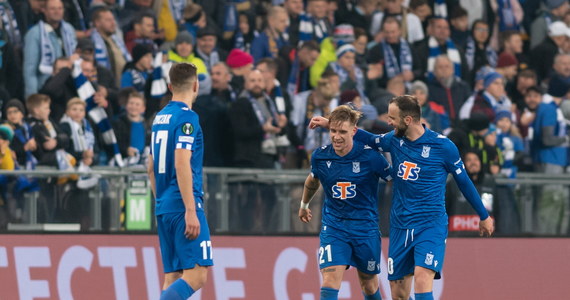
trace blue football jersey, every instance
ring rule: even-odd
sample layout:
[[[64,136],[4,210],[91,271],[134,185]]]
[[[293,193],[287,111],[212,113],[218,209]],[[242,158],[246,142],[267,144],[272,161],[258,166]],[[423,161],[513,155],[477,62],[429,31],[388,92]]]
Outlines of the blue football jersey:
[[[177,101],[172,101],[156,115],[152,126],[151,153],[153,157],[154,173],[156,180],[156,215],[160,215],[165,213],[184,212],[185,208],[177,181],[175,162],[174,155],[176,149],[186,149],[192,151],[192,156],[189,162],[192,171],[193,189],[197,209],[202,207],[202,198],[203,194],[202,183],[203,141],[203,137],[198,115],[193,111],[184,103]]]
[[[322,213],[322,224],[344,230],[350,230],[356,223],[361,231],[378,230],[378,211],[377,198],[379,179],[390,180],[390,166],[383,156],[370,147],[355,141],[353,148],[348,154],[342,157],[336,154],[331,144],[316,149],[311,158],[311,175],[320,180],[324,190],[325,198]]]
[[[394,130],[384,135],[371,136],[371,140],[365,144],[375,146],[379,152],[390,152],[392,161],[393,195],[391,215],[391,227],[406,229],[419,228],[423,226],[436,224],[447,225],[448,219],[445,208],[445,190],[448,173],[454,172],[460,174],[465,171],[457,147],[447,137],[426,128],[424,134],[418,139],[413,142],[404,137],[400,138],[394,135]],[[357,134],[357,139],[362,135]]]

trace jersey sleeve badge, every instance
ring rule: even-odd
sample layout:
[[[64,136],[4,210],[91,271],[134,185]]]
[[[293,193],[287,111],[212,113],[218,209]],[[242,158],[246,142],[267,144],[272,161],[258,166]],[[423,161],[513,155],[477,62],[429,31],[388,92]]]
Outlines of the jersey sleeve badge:
[[[182,132],[187,135],[189,135],[193,133],[194,129],[191,123],[186,123],[184,124],[183,124],[182,128]]]

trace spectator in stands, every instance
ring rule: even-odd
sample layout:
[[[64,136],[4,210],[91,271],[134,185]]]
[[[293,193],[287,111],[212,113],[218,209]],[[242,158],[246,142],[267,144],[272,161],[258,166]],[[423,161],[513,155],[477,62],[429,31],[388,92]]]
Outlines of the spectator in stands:
[[[560,53],[563,46],[568,40],[570,34],[568,28],[562,21],[551,23],[548,28],[548,35],[542,42],[532,49],[530,54],[531,60],[531,66],[537,73],[539,82],[547,78],[550,74],[555,56]],[[563,1],[566,7],[568,5],[566,1]]]
[[[522,112],[525,108],[524,96],[528,88],[538,85],[537,77],[535,71],[531,69],[525,69],[520,72],[517,76],[514,84],[507,84],[507,93],[513,104],[515,104],[519,112]]]
[[[194,0],[193,2],[201,6],[206,16],[208,26],[213,26],[217,28],[223,28],[225,23],[226,13],[225,5],[226,1],[224,0]],[[239,4],[244,4],[248,3],[247,1],[243,1]]]
[[[447,114],[452,125],[456,124],[459,119],[459,110],[472,93],[469,85],[454,74],[455,69],[453,64],[449,57],[445,55],[441,55],[436,58],[434,65],[434,75],[432,79],[428,80],[429,98],[436,103],[444,107]]]
[[[216,29],[212,26],[206,26],[205,28],[199,29],[197,33],[196,56],[202,60],[205,64],[208,72],[211,72],[212,66],[218,63],[226,60],[228,54],[229,53],[222,49],[217,46],[217,33]]]
[[[64,19],[72,25],[75,29],[77,39],[84,38],[88,38],[91,32],[90,26],[88,17],[86,18],[88,10],[88,5],[87,1],[82,1],[64,0],[64,8],[65,12]]]
[[[288,94],[284,92],[279,81],[276,78],[278,70],[278,66],[276,60],[271,58],[264,58],[257,62],[256,69],[262,73],[265,83],[265,92],[274,102],[279,113],[288,116],[292,108],[290,99]]]
[[[29,30],[25,37],[24,59],[23,70],[25,81],[25,95],[28,96],[38,92],[53,71],[53,65],[56,59],[62,56],[70,56],[75,50],[77,42],[74,28],[68,23],[63,20],[64,13],[62,0],[48,0],[43,11],[45,17],[45,21],[40,21]]]
[[[368,71],[367,63],[366,58],[367,60],[367,54],[368,36],[365,30],[358,27],[354,29],[355,36],[355,40],[352,44],[355,48],[355,62],[358,67],[364,72]]]
[[[432,10],[430,6],[429,5],[427,0],[411,0],[409,3],[409,13],[415,15],[420,20],[422,27],[423,32],[425,33],[427,28],[428,16],[429,18],[432,14]]]
[[[197,4],[193,3],[187,3],[184,9],[183,15],[184,21],[182,27],[185,31],[189,32],[195,42],[197,36],[197,32],[198,30],[207,26],[207,18],[201,6]]]
[[[230,119],[234,133],[234,138],[235,152],[234,163],[236,167],[265,168],[274,168],[277,161],[275,138],[283,129],[287,123],[287,117],[283,114],[279,113],[275,104],[265,93],[265,84],[262,73],[258,70],[254,70],[249,73],[246,78],[245,89],[240,95],[237,101],[233,103],[230,109]]]
[[[367,76],[369,80],[374,80],[378,79],[375,83],[380,87],[386,86],[387,81],[396,76],[401,76],[409,85],[414,78],[412,70],[413,66],[412,53],[411,47],[408,43],[402,36],[401,23],[395,17],[389,16],[384,19],[382,30],[383,38],[377,45],[370,49],[368,56],[369,68]]]
[[[514,55],[504,52],[498,57],[497,65],[495,69],[497,73],[501,74],[503,76],[507,83],[512,83],[516,76],[518,71],[518,67],[519,63]]]
[[[34,169],[37,163],[37,159],[33,156],[32,152],[36,150],[37,146],[30,124],[24,120],[25,110],[24,105],[19,99],[13,99],[5,104],[4,111],[8,124],[13,129],[15,138],[11,141],[10,146],[16,154],[17,162],[21,169],[29,170]]]
[[[545,0],[544,3],[546,7],[539,14],[533,22],[532,22],[530,34],[531,41],[530,42],[530,48],[532,49],[538,46],[543,40],[547,33],[551,36],[550,32],[552,31],[551,26],[558,21],[562,21],[562,17],[563,18],[570,7],[568,1],[564,0]]]
[[[289,38],[290,45],[297,46],[299,42],[299,32],[300,28],[299,27],[302,13],[304,15],[304,4],[302,0],[286,0],[283,2],[283,6],[286,10],[289,17],[289,25],[287,29],[287,33]]]
[[[252,45],[251,53],[256,62],[265,57],[277,58],[279,49],[289,44],[288,40],[285,35],[288,24],[288,16],[286,11],[283,7],[275,6],[269,9],[267,15],[267,28],[262,32],[253,40]]]
[[[472,24],[471,35],[467,40],[465,51],[465,55],[470,72],[471,78],[475,78],[476,72],[480,70],[480,67],[489,66],[494,68],[497,64],[497,53],[489,44],[490,33],[489,32],[489,26],[484,20],[477,20]]]
[[[306,13],[301,15],[300,19],[299,38],[300,42],[314,41],[321,43],[325,38],[329,37],[332,33],[334,25],[327,17],[327,9],[328,5],[326,0],[307,0]],[[292,44],[294,46],[298,45]]]
[[[132,92],[128,97],[124,113],[118,116],[115,120],[112,125],[116,135],[121,154],[126,160],[128,165],[132,166],[144,164],[147,153],[148,152],[146,148],[150,141],[150,124],[146,122],[143,117],[145,110],[145,100],[142,94],[137,92]]]
[[[133,48],[132,55],[133,60],[125,65],[125,69],[122,75],[121,82],[121,88],[129,87],[133,87],[140,93],[144,93],[147,81],[153,69],[152,63],[153,63],[152,49],[146,44],[138,44]]]
[[[355,63],[355,57],[356,53],[353,44],[346,44],[339,47],[336,51],[337,61],[329,64],[329,67],[339,76],[340,82],[340,88],[341,92],[347,90],[356,89],[359,93],[362,99],[367,103],[369,102],[364,90],[365,86],[365,77],[363,72]]]
[[[552,67],[554,72],[550,77],[552,81],[553,77],[557,77],[563,81],[563,82],[570,83],[570,54],[560,53],[562,54],[557,54],[554,59],[554,62]]]
[[[384,18],[388,16],[393,16],[397,18],[401,25],[401,36],[411,44],[423,40],[425,36],[421,25],[421,21],[416,15],[409,13],[407,9],[403,6],[404,0],[390,0],[385,2],[384,11],[378,14],[374,14],[370,27],[370,32],[377,42],[378,35],[384,22]]]
[[[421,108],[422,124],[425,124],[427,128],[437,132],[442,133],[450,126],[449,122],[449,118],[443,106],[436,103],[436,102],[428,100],[429,90],[427,85],[421,81],[418,80],[412,83],[409,94],[416,97]]]
[[[310,70],[310,82],[312,87],[316,86],[318,81],[331,63],[336,62],[338,58],[336,52],[340,47],[354,42],[354,28],[348,24],[340,24],[335,27],[332,39],[327,38],[322,41],[320,46],[321,50],[320,54]]]
[[[232,47],[228,47],[231,48],[238,49],[242,51],[247,53],[251,53],[251,47],[253,40],[257,37],[259,33],[256,29],[256,25],[255,16],[251,13],[243,11],[239,13],[238,18],[238,27],[235,34],[233,36]]]
[[[469,29],[468,14],[464,8],[458,5],[452,9],[449,19],[450,23],[451,35],[450,35],[452,40],[456,45],[462,49],[467,49],[467,40],[472,34]],[[483,41],[488,42],[488,37]],[[490,35],[487,31],[487,37]]]
[[[528,154],[530,152],[530,148],[528,144],[532,139],[532,133],[527,131],[534,121],[538,107],[542,103],[543,93],[539,86],[530,86],[524,94],[524,103],[525,107],[521,114],[519,124],[518,124],[522,134],[525,139],[525,147]]]
[[[232,78],[229,67],[223,62],[219,62],[213,66],[211,71],[212,85],[212,89],[211,93],[212,97],[223,103],[227,110],[231,104],[237,100],[237,94],[234,90],[230,83]]]
[[[22,98],[24,88],[21,83],[22,75],[22,65],[18,50],[11,41],[10,37],[4,31],[4,26],[2,21],[0,21],[0,97],[0,101],[7,102],[12,97]]]
[[[229,67],[231,71],[232,78],[230,83],[234,91],[239,94],[243,90],[245,81],[245,77],[253,70],[253,57],[249,54],[241,50],[237,49],[230,50],[230,52],[226,60],[226,62]]]
[[[503,53],[508,53],[512,55],[516,58],[519,63],[518,70],[523,70],[529,68],[530,64],[529,60],[527,56],[523,51],[523,42],[520,31],[517,31],[510,30],[508,31],[501,32],[500,39],[500,49],[502,49]]]
[[[439,55],[446,54],[453,63],[455,76],[459,77],[463,79],[468,78],[468,65],[462,49],[459,49],[450,38],[450,34],[449,25],[446,19],[440,18],[432,18],[429,23],[428,30],[428,36],[423,40],[418,42],[413,45],[414,59],[413,57],[414,67],[414,78],[432,77],[435,64],[435,60]]]
[[[92,16],[92,20],[94,28],[91,35],[95,48],[95,59],[97,64],[110,69],[114,75],[116,85],[120,85],[120,80],[122,72],[126,63],[131,61],[131,57],[121,37],[117,33],[117,25],[115,19],[115,17],[110,9],[103,7],[93,12]]]
[[[568,134],[565,120],[560,110],[560,105],[564,98],[566,98],[569,90],[569,84],[556,77],[555,76],[549,83],[548,95],[543,96],[543,100],[536,109],[534,120],[531,125],[533,134],[530,144],[530,151],[537,171],[548,174],[561,174],[565,173],[565,169],[568,165],[568,150],[570,139]],[[561,186],[544,186],[536,211],[538,230],[540,234],[565,234],[568,227],[566,211],[568,210],[568,190]]]
[[[505,90],[504,77],[500,74],[496,72],[491,72],[486,75],[484,79],[484,90],[476,93],[468,99],[461,108],[459,115],[460,119],[468,119],[473,113],[480,112],[486,115],[489,120],[494,122],[496,113],[503,110],[511,111],[511,106],[512,104],[510,100],[506,95]]]
[[[381,14],[381,12],[377,11],[378,6],[377,1],[373,0],[361,0],[359,1],[355,1],[350,10],[346,13],[339,13],[335,14],[337,24],[344,23],[350,24],[355,28],[361,28],[368,31],[372,28],[372,23],[374,19],[381,19],[381,16],[376,17],[376,15]]]
[[[95,59],[95,45],[92,40],[88,38],[79,39],[76,51],[77,54],[79,54],[81,59],[83,60],[92,62],[96,66],[97,82],[98,84],[105,87],[107,89],[111,99],[116,99],[118,93],[118,89],[115,78],[113,72],[109,69],[100,65],[96,64]]]
[[[202,60],[195,55],[193,51],[194,47],[194,38],[189,32],[185,31],[180,31],[176,37],[174,45],[174,48],[168,51],[168,60],[177,63],[191,63],[196,66],[198,75],[202,74],[204,75],[208,74],[206,66]]]
[[[65,115],[61,119],[59,126],[62,132],[68,136],[70,140],[65,149],[67,153],[71,154],[75,158],[77,162],[82,162],[88,166],[90,166],[93,162],[96,151],[96,141],[92,126],[86,118],[86,104],[84,100],[74,97],[67,102]]]
[[[129,53],[132,53],[133,49],[136,44],[142,44],[150,46],[154,54],[158,50],[157,46],[154,40],[157,35],[155,32],[155,19],[153,15],[149,13],[139,13],[133,21],[131,30],[125,32],[125,44]]]
[[[127,32],[132,29],[133,22],[139,15],[144,14],[150,15],[153,19],[157,16],[152,8],[153,0],[130,0],[126,1],[124,6],[121,10],[117,19],[119,22],[119,27],[122,32]]]
[[[311,88],[310,81],[310,68],[313,66],[319,55],[320,51],[319,45],[314,41],[308,41],[303,43],[300,47],[295,48],[286,53],[285,54],[285,62],[282,67],[279,68],[279,78],[282,83],[287,82],[287,92],[291,98],[298,93],[306,91]]]
[[[40,92],[50,97],[50,111],[51,109],[50,117],[56,120],[60,120],[65,113],[67,100],[77,96],[77,91],[71,74],[73,67],[72,61],[66,57],[61,57],[56,60],[53,69],[53,74],[45,83],[41,89]],[[72,57],[77,58],[77,54]]]
[[[17,201],[13,195],[15,188],[16,190],[14,177],[7,175],[0,175],[0,229],[5,229],[7,224],[15,221],[21,218],[21,209],[19,214],[16,212],[17,208]],[[0,127],[0,170],[11,171],[15,169],[16,165],[16,159],[14,151],[9,147],[14,135],[12,128],[10,126],[2,124]]]
[[[496,116],[496,125],[499,132],[497,136],[497,145],[503,156],[504,161],[501,167],[501,174],[502,174],[509,178],[516,178],[517,172],[517,166],[519,162],[523,157],[524,146],[519,132],[515,124],[513,124],[511,111],[499,111]]]
[[[23,1],[10,1],[13,5],[12,7],[14,11],[18,26],[18,30],[19,29],[22,36],[26,35],[28,30],[30,29],[42,19],[42,13],[46,6],[46,1],[42,0],[25,0]]]

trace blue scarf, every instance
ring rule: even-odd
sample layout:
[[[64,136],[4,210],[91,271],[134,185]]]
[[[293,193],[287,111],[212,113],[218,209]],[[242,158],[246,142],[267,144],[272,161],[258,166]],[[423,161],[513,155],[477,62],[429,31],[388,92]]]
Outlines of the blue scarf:
[[[79,4],[78,0],[72,0],[74,7],[78,15],[79,20],[79,24],[80,28],[79,29],[83,31],[87,30],[87,28],[84,15]]]
[[[440,55],[443,54],[437,41],[434,37],[430,36],[428,42],[429,51],[428,64],[427,73],[428,71],[428,79],[433,79],[434,77],[433,72],[436,58]],[[455,72],[454,76],[461,77],[461,58],[459,53],[451,39],[448,38],[446,41],[447,49],[447,55],[450,59],[454,65]]]
[[[0,15],[4,30],[8,33],[9,40],[15,47],[20,48],[22,44],[22,38],[14,12],[8,1],[9,0],[4,0],[0,5]]]
[[[104,40],[100,34],[96,30],[92,30],[91,37],[94,43],[95,47],[95,59],[98,65],[105,67],[109,69],[111,68],[109,57],[106,46]],[[117,34],[112,34],[111,38],[116,45],[121,51],[126,61],[129,62],[132,60],[131,56],[127,50],[122,40],[118,36]]]
[[[154,60],[153,67],[154,67],[152,75],[151,92],[151,97],[155,99],[160,99],[166,94],[168,90],[167,85],[167,81],[165,77],[168,73],[168,71],[172,65],[172,62],[167,62],[163,64],[162,62],[164,53],[158,52]]]
[[[145,71],[139,71],[134,67],[129,69],[125,72],[130,72],[132,79],[132,86],[138,91],[142,93],[144,93],[146,82],[148,77],[148,73]]]
[[[300,89],[297,88],[299,84],[300,70],[300,62],[297,54],[295,54],[295,58],[292,64],[287,87],[287,91],[290,97],[293,98],[294,96]]]
[[[433,14],[435,17],[446,18],[447,18],[448,14],[448,11],[447,6],[445,0],[435,0],[434,3],[434,7]]]
[[[43,74],[51,75],[53,72],[53,65],[57,59],[55,50],[52,44],[47,31],[46,30],[46,23],[41,20],[39,22],[41,53],[40,63],[39,67],[39,71]],[[65,52],[62,56],[69,56],[73,54],[75,50],[77,43],[75,36],[75,31],[73,27],[67,23],[63,21],[60,22],[63,44]]]
[[[410,48],[408,42],[402,38],[400,38],[400,62],[398,65],[398,61],[392,48],[384,39],[382,42],[386,74],[389,79],[393,78],[404,71],[412,71],[412,57]]]
[[[512,8],[510,0],[497,0],[498,8],[497,13],[499,17],[499,33],[508,30],[512,30],[519,31],[519,25],[515,17],[514,12]]]
[[[64,115],[62,118],[60,123],[68,123],[70,127],[71,131],[71,137],[70,137],[74,147],[74,151],[81,153],[87,150],[93,149],[95,142],[95,137],[92,129],[88,121],[84,118],[80,124],[74,121],[68,116]]]
[[[366,104],[367,98],[364,92],[364,88],[365,82],[363,73],[359,67],[355,65],[354,67],[354,71],[356,79],[356,88],[359,93],[361,98]],[[341,85],[347,80],[349,79],[349,72],[344,69],[336,62],[332,62],[330,65],[333,70],[339,77]]]
[[[474,66],[476,47],[475,40],[471,37],[469,37],[467,41],[466,50],[465,54],[468,66],[469,66],[469,70],[473,70]],[[488,44],[485,49],[487,60],[487,61],[492,68],[495,68],[497,63],[497,53]]]
[[[248,91],[247,96],[248,94],[248,99],[251,104],[255,114],[259,122],[262,127],[266,123],[268,119],[265,117],[263,113],[260,105],[257,99],[253,98]],[[263,93],[266,102],[270,113],[271,113],[273,119],[276,123],[278,116],[278,111],[274,103],[271,98],[268,97],[266,93]]]
[[[168,0],[169,2],[170,11],[177,24],[183,19],[183,12],[186,4],[186,0]]]
[[[226,1],[224,8],[224,17],[225,15],[223,26],[223,37],[229,39],[235,33],[240,33],[239,26],[238,22],[239,22],[238,14],[237,9],[235,4],[230,1]],[[243,34],[242,37],[243,40]],[[237,44],[237,38],[236,41]]]
[[[107,114],[103,108],[98,106],[94,101],[95,90],[93,86],[83,74],[80,66],[81,60],[77,60],[74,64],[72,74],[79,97],[86,102],[86,110],[88,115],[97,126],[103,138],[104,143],[108,146],[112,147],[114,155],[115,162],[119,167],[123,167],[124,163],[118,146],[115,134],[111,126],[111,122],[108,118]]]
[[[305,41],[316,40],[319,44],[324,38],[328,37],[328,33],[326,25],[324,20],[318,20],[309,14],[303,12],[300,16],[299,31],[299,42],[300,44]]]
[[[29,124],[24,122],[22,126],[18,126],[18,127],[14,129],[14,137],[16,138],[24,145],[33,137],[31,127]],[[25,170],[33,170],[38,163],[37,159],[33,156],[32,152],[28,150],[29,151],[25,151]]]

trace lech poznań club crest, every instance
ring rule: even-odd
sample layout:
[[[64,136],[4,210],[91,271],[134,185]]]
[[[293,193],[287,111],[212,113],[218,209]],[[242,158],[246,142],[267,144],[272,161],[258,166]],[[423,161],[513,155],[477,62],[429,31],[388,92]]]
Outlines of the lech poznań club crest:
[[[425,158],[428,158],[429,156],[430,151],[431,147],[427,146],[423,146],[423,148],[421,156]]]
[[[193,127],[191,123],[185,123],[182,127],[182,131],[183,133],[188,135],[192,134],[193,130]]]
[[[360,171],[360,163],[358,162],[353,162],[353,173],[359,173]]]

